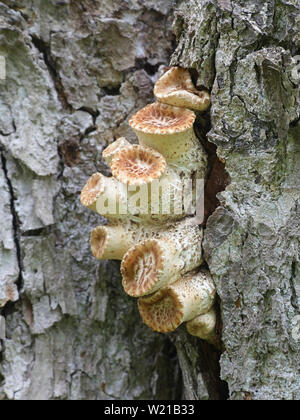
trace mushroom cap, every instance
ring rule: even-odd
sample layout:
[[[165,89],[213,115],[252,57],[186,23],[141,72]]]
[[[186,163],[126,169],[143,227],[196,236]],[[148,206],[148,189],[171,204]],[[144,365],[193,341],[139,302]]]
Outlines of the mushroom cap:
[[[159,274],[163,271],[164,265],[164,261],[163,250],[158,240],[154,239],[147,239],[130,248],[123,258],[121,265],[121,271],[123,279],[122,282],[125,292],[131,296],[137,297],[142,296],[150,292],[158,280]]]
[[[89,179],[84,187],[81,192],[80,199],[81,203],[85,206],[88,207],[95,203],[100,194],[104,192],[104,181],[103,183],[104,176],[100,173],[94,173]]]
[[[177,294],[170,288],[162,288],[152,295],[140,298],[138,301],[138,306],[140,314],[145,324],[155,331],[166,333],[173,331],[182,323],[184,315],[183,306]]]
[[[166,166],[166,161],[160,153],[150,148],[138,145],[132,145],[116,152],[111,163],[111,169],[113,176],[121,182],[130,185],[139,185],[151,182],[161,176],[165,170]]]
[[[121,137],[112,143],[102,151],[102,156],[104,159],[108,159],[112,157],[118,151],[126,147],[130,146],[130,144],[126,139],[125,137]]]
[[[204,91],[198,91],[193,84],[189,71],[186,69],[178,67],[173,67],[165,73],[156,83],[154,89],[154,94],[159,101],[172,105],[182,107],[203,111],[209,107],[210,103],[210,96],[208,92]]]
[[[108,235],[107,229],[103,226],[98,226],[92,230],[90,237],[90,241],[91,249],[92,253],[96,258],[101,259],[102,257],[107,243]]]
[[[149,134],[158,134],[162,135],[179,133],[185,131],[193,126],[196,117],[194,112],[190,110],[156,102],[155,103],[148,105],[133,115],[129,121],[129,124],[134,130]]]

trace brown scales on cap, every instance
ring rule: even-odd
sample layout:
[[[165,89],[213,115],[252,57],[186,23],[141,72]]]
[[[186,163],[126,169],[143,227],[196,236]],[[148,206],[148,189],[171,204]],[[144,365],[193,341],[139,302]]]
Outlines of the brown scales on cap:
[[[160,248],[158,241],[149,239],[139,243],[139,244],[129,250],[123,258],[121,266],[121,271],[123,278],[123,285],[125,292],[132,296],[142,296],[150,291],[158,280],[158,273],[163,270],[163,262],[162,251]]]
[[[139,311],[144,322],[152,329],[156,331],[165,333],[173,331],[182,323],[183,316],[182,305],[176,294],[172,289],[164,288],[166,289],[161,289],[153,295],[139,299],[138,304]]]
[[[193,126],[195,120],[195,116],[194,112],[186,109],[167,105],[157,102],[147,106],[131,117],[129,123],[132,128],[136,130],[151,134],[172,134],[184,131]]]
[[[124,148],[130,146],[130,144],[126,139],[125,137],[121,137],[115,141],[105,148],[102,153],[102,157],[108,162],[106,163],[110,163],[115,153]]]
[[[103,177],[104,176],[100,173],[96,173],[91,176],[82,190],[80,198],[81,202],[84,206],[88,207],[94,204],[99,196],[104,190],[103,181],[102,183]]]
[[[113,176],[121,182],[130,185],[140,185],[145,183],[149,183],[158,178],[162,175],[166,167],[166,161],[162,155],[154,150],[149,148],[137,145],[133,145],[116,152],[111,163],[111,168]]]

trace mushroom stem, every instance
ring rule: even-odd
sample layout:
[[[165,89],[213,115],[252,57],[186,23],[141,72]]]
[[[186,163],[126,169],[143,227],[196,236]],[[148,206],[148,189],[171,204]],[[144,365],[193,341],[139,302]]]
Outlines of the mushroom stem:
[[[111,259],[121,260],[123,256],[126,252],[133,244],[132,235],[128,234],[124,226],[120,225],[113,226],[99,226],[94,229],[91,233],[90,242],[93,255],[100,260]]]
[[[121,265],[121,271],[123,278],[123,285],[125,292],[132,296],[138,297],[150,294],[161,288],[178,280],[180,276],[192,270],[201,265],[202,261],[202,252],[201,247],[203,231],[188,218],[183,221],[176,224],[157,238],[151,239],[147,239],[130,248],[124,256]]]
[[[122,223],[99,226],[92,230],[90,239],[91,249],[94,256],[100,260],[111,259],[121,260],[126,252],[133,246],[143,240],[150,237],[159,237],[164,232],[160,226],[143,225],[132,222],[128,222],[126,223]]]
[[[199,314],[203,314],[210,310],[214,302],[215,294],[215,287],[212,279],[208,272],[204,270],[196,274],[187,276],[179,280],[175,283],[167,287],[161,289],[154,294],[139,299],[138,305],[141,316],[144,322],[152,329],[159,332],[171,332],[184,322],[189,321]]]
[[[102,155],[102,156],[109,166],[114,156],[118,151],[127,147],[131,145],[126,139],[125,137],[121,137],[115,141],[108,146],[108,147],[103,150]]]
[[[217,335],[216,330],[216,320],[217,318],[215,309],[211,308],[209,312],[198,316],[186,324],[187,331],[192,335],[200,338],[219,348],[220,346],[220,341]]]

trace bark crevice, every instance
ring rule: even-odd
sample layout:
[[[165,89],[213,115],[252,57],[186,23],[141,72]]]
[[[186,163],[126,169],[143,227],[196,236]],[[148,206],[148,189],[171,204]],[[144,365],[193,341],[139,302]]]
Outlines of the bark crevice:
[[[20,292],[23,286],[22,265],[22,258],[20,240],[20,230],[19,226],[20,226],[19,220],[17,212],[15,208],[15,197],[13,187],[10,179],[8,175],[7,165],[7,161],[5,155],[4,157],[4,152],[0,152],[1,156],[1,163],[3,172],[6,180],[7,186],[10,196],[10,207],[12,218],[13,236],[16,252],[18,267],[19,271],[18,278],[16,282],[17,287]]]

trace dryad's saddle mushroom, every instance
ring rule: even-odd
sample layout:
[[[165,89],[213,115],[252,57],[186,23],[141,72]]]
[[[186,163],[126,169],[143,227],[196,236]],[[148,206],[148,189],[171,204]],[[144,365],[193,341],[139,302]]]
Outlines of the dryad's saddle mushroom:
[[[167,104],[201,111],[205,111],[210,105],[210,96],[208,92],[197,90],[193,84],[189,71],[179,67],[173,67],[162,76],[157,82],[154,88],[154,94],[159,101]]]
[[[170,332],[186,321],[188,332],[216,345],[217,339],[215,334],[216,314],[214,309],[215,289],[213,281],[208,271],[199,268],[203,261],[201,248],[203,232],[202,228],[195,223],[195,218],[182,203],[183,195],[182,185],[191,181],[191,193],[195,193],[195,181],[206,178],[207,156],[194,131],[195,111],[205,111],[210,103],[210,95],[205,91],[198,91],[194,86],[188,70],[176,67],[171,69],[160,78],[155,86],[154,92],[159,102],[148,105],[131,117],[129,124],[138,136],[139,144],[132,145],[124,138],[120,138],[103,150],[102,156],[111,169],[112,177],[106,177],[100,173],[93,174],[84,187],[81,193],[81,201],[83,205],[109,219],[109,224],[97,227],[91,232],[90,242],[93,255],[99,259],[114,259],[121,260],[122,283],[126,294],[138,298],[138,307],[143,321],[153,330],[161,332]]]

